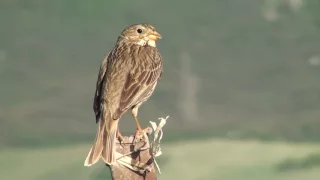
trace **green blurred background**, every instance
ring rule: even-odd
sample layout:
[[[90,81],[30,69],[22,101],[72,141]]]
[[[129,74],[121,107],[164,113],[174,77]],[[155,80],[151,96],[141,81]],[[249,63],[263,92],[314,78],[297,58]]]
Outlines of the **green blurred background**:
[[[0,0],[0,179],[48,180],[53,179],[85,179],[100,180],[109,178],[108,169],[101,163],[89,168],[83,167],[83,163],[95,137],[96,127],[92,106],[92,101],[98,70],[103,58],[113,46],[120,32],[129,24],[140,23],[152,23],[165,38],[157,43],[164,59],[164,74],[153,96],[142,107],[139,115],[145,127],[149,121],[170,115],[165,131],[163,143],[163,155],[159,160],[163,173],[158,179],[215,180],[299,180],[303,179],[319,180],[320,174],[320,0],[157,0],[112,1],[104,0]],[[128,112],[122,119],[120,125],[123,132],[128,135],[134,132],[134,121]]]

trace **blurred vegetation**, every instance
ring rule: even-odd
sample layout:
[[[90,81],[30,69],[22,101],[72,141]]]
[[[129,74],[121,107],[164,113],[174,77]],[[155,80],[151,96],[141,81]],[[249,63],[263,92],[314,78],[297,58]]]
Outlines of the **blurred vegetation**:
[[[113,46],[121,30],[130,24],[146,22],[155,25],[164,38],[157,44],[164,58],[164,71],[163,76],[152,98],[142,106],[139,115],[144,125],[158,117],[170,115],[165,131],[163,152],[165,156],[160,159],[163,174],[160,179],[170,179],[174,178],[187,179],[262,180],[266,179],[283,180],[305,179],[312,180],[319,179],[319,175],[320,103],[320,0],[203,0],[199,1],[183,0],[138,0],[134,1],[80,0],[0,0],[0,163],[0,179],[106,179],[109,174],[102,164],[85,169],[82,165],[95,136],[96,128],[92,106],[92,100],[99,66],[103,58]],[[129,112],[121,121],[121,129],[125,134],[134,132],[134,122]],[[254,138],[260,141],[245,140]],[[285,141],[296,141],[291,143]]]
[[[162,149],[165,156],[163,160],[169,159],[169,161],[161,161],[160,165],[162,174],[158,176],[160,180],[175,179],[193,180],[197,179],[208,180],[266,180],[270,179],[275,180],[299,180],[303,179],[312,180],[318,180],[320,175],[319,166],[315,166],[301,169],[293,169],[285,172],[278,171],[278,167],[279,162],[284,162],[289,157],[292,159],[301,159],[301,161],[310,154],[320,151],[319,144],[275,142],[266,143],[259,141],[237,141],[221,139],[209,140],[202,140],[164,144]],[[84,179],[97,180],[110,179],[108,170],[101,161],[96,165],[89,168],[83,167],[83,156],[87,153],[89,144],[64,146],[53,148],[29,149],[19,148],[8,148],[4,150],[0,150],[0,179],[48,180],[55,179]],[[311,159],[306,161],[312,161]]]
[[[315,168],[320,167],[320,154],[318,153],[313,153],[306,156],[307,157],[299,158],[289,158],[285,160],[277,165],[277,170],[281,172],[285,172],[299,170],[304,170],[311,169]]]
[[[245,138],[258,138],[268,140],[320,141],[320,82],[320,33],[319,18],[320,6],[318,0],[302,1],[243,0],[239,1],[230,0],[174,1],[165,0],[113,1],[97,0],[93,1],[77,0],[62,1],[34,0],[1,0],[0,5],[0,92],[1,96],[0,107],[0,146],[44,146],[93,140],[96,128],[92,108],[92,100],[98,68],[104,56],[113,46],[120,31],[129,24],[143,22],[154,24],[164,37],[158,44],[164,58],[164,74],[154,95],[141,109],[141,118],[146,126],[148,120],[153,120],[160,116],[171,115],[167,130],[169,139],[184,138],[186,134],[191,138],[195,137],[215,136],[234,139]],[[121,127],[125,133],[131,133],[134,122],[128,114],[121,122]],[[182,99],[189,96],[195,96],[194,100],[184,108],[180,107]],[[197,88],[189,92],[190,86],[184,83],[195,82]],[[194,117],[187,121],[185,114],[191,110]],[[190,64],[185,72],[183,68],[186,63]],[[181,72],[186,73],[181,78]]]

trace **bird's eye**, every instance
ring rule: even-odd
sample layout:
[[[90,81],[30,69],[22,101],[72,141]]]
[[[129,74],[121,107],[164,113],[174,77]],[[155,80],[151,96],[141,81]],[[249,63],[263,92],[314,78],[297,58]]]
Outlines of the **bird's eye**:
[[[137,31],[139,34],[142,33],[142,29],[137,29]]]

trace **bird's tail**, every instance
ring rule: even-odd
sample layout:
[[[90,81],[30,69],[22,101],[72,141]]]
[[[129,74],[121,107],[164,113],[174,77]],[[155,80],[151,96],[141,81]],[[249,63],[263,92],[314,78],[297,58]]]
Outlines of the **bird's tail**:
[[[118,120],[113,120],[109,114],[106,119],[102,118],[100,119],[98,128],[96,138],[92,147],[85,161],[84,166],[90,166],[94,164],[101,158],[103,159],[105,163],[109,165],[113,164],[116,160],[115,155],[116,149],[116,139],[118,124]]]

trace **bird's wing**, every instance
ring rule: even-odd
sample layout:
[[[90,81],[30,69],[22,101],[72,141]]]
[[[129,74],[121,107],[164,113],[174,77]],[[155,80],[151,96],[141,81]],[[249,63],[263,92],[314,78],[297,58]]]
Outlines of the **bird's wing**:
[[[106,77],[106,72],[108,63],[108,59],[110,54],[110,52],[105,58],[102,63],[100,67],[100,68],[97,81],[96,84],[96,90],[94,96],[93,108],[96,118],[96,123],[98,123],[100,114],[101,97],[103,82],[106,80],[105,75]]]
[[[119,118],[122,114],[134,105],[138,104],[141,101],[148,96],[149,96],[149,92],[154,90],[153,89],[155,84],[158,80],[162,72],[162,67],[161,56],[156,57],[161,59],[160,60],[148,66],[147,66],[143,69],[136,68],[131,70],[131,72],[129,73],[125,82],[121,96],[119,107],[115,114],[113,118],[115,119]]]

